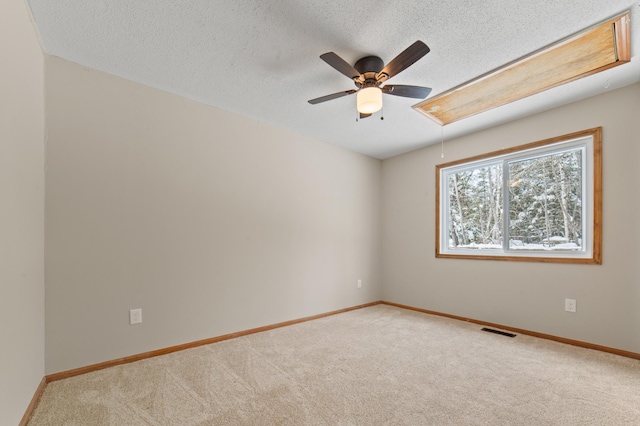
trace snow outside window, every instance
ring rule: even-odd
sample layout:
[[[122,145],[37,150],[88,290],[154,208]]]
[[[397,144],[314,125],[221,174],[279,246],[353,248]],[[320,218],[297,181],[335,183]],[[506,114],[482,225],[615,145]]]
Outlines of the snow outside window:
[[[489,154],[436,166],[436,174],[438,200],[437,239],[436,257],[453,257],[579,263],[601,263],[601,128],[596,128]]]

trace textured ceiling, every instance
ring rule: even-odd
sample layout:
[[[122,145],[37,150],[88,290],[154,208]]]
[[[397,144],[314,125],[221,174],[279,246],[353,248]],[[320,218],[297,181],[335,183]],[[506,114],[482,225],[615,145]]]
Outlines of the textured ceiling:
[[[518,0],[448,1],[418,0],[353,2],[332,0],[194,0],[190,1],[168,0],[138,1],[126,0],[28,0],[46,53],[236,113],[377,158],[385,158],[440,141],[441,128],[411,108],[418,100],[384,95],[384,122],[378,115],[356,122],[355,95],[310,106],[306,100],[355,87],[351,81],[318,58],[322,53],[333,51],[352,64],[362,56],[377,55],[386,63],[419,38],[431,48],[431,52],[408,69],[389,80],[393,84],[407,84],[433,87],[433,96],[614,15],[631,9],[632,62],[444,127],[444,140],[640,81],[640,8],[637,0],[551,0],[523,2]]]

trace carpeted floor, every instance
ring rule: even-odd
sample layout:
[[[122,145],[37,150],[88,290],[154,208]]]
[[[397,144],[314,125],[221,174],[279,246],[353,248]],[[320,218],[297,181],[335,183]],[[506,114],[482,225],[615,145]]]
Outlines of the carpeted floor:
[[[640,425],[640,361],[521,335],[511,338],[480,331],[481,326],[382,305],[371,307],[103,370],[49,384],[29,425],[182,425],[596,425]]]

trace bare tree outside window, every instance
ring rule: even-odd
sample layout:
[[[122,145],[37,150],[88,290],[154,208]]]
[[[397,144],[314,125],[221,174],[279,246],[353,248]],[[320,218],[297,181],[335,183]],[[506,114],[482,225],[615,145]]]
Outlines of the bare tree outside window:
[[[449,248],[460,247],[489,249],[502,248],[503,233],[502,180],[502,164],[498,164],[449,174]]]
[[[548,155],[529,160],[509,163],[509,248],[519,250],[582,250],[582,215],[582,149],[575,149],[568,152]]]

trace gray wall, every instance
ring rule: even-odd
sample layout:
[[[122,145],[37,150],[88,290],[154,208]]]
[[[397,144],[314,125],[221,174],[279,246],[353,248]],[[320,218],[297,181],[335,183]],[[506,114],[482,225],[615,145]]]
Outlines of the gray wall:
[[[18,425],[44,373],[44,229],[44,139],[43,54],[24,1],[18,0],[3,0],[0,4],[0,337],[2,342],[0,352],[0,425]]]
[[[383,299],[431,310],[530,330],[640,353],[640,283],[638,265],[640,261],[640,222],[637,215],[640,210],[638,167],[640,159],[640,135],[638,123],[640,108],[640,83],[631,86],[467,136],[445,142],[445,159],[440,159],[440,146],[432,146],[383,161]],[[437,164],[598,126],[603,126],[603,262],[601,266],[450,259],[435,259],[435,168]],[[564,312],[564,298],[577,298],[577,313]]]
[[[46,196],[46,372],[51,373],[205,338],[344,308],[380,299],[380,216],[381,162],[248,119],[55,58],[46,57],[46,99],[48,130]],[[143,308],[143,324],[132,326],[127,323],[130,308]],[[358,278],[364,280],[361,290],[356,285]]]

